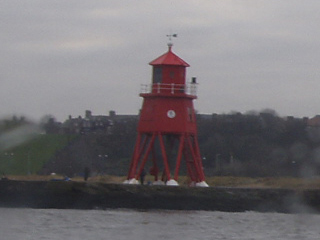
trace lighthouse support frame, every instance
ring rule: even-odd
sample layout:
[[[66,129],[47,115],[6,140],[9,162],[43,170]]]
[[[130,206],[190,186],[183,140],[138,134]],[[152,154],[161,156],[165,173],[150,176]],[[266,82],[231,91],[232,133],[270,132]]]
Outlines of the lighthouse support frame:
[[[158,181],[160,171],[158,167],[158,162],[155,155],[156,147],[156,140],[158,140],[160,148],[162,162],[163,164],[163,172],[162,181],[166,182],[172,180],[171,172],[173,172],[173,180],[178,181],[179,173],[181,166],[182,158],[186,163],[187,173],[190,179],[190,184],[201,182],[205,180],[201,159],[198,143],[195,135],[187,133],[176,134],[156,133],[151,133],[143,134],[139,133],[137,139],[131,164],[128,176],[128,180],[134,179],[138,180],[145,168],[147,161],[151,160],[152,167],[150,172],[154,176],[154,180]],[[164,137],[173,137],[174,141],[178,141],[178,151],[175,157],[175,166],[171,168],[169,164],[169,160],[167,154],[168,150],[165,143]]]

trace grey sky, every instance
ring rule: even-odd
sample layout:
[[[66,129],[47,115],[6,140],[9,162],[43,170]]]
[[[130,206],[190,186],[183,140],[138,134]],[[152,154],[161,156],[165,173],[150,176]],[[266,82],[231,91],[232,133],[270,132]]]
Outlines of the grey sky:
[[[192,66],[186,71],[188,79],[195,76],[199,79],[198,99],[195,103],[196,109],[201,113],[228,113],[232,111],[246,112],[252,110],[259,111],[266,108],[275,109],[281,116],[292,115],[298,117],[307,116],[311,117],[320,113],[319,75],[320,53],[320,1],[276,0],[199,0],[195,1],[183,0],[170,1],[166,0],[113,1],[81,0],[56,1],[32,0],[3,0],[0,4],[0,100],[1,104],[0,117],[13,114],[23,115],[37,119],[47,114],[52,114],[59,120],[65,120],[69,114],[74,116],[83,115],[86,109],[92,110],[94,114],[107,114],[110,109],[123,114],[137,114],[143,100],[139,97],[140,85],[151,81],[151,68],[147,63],[167,51],[166,33],[178,33],[178,38],[174,40],[173,51]]]

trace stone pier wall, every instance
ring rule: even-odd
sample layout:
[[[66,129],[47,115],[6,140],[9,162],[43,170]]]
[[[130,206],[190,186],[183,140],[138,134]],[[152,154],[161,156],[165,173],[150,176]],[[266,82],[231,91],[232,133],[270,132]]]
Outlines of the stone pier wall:
[[[0,207],[54,208],[63,209],[96,209],[119,208],[144,209],[196,210],[239,212],[246,211],[277,212],[291,213],[298,212],[310,212],[315,213],[320,212],[320,190],[267,189],[237,188],[217,188],[211,187],[207,188],[156,186],[127,185],[119,184],[88,183],[84,182],[44,181],[0,181]]]

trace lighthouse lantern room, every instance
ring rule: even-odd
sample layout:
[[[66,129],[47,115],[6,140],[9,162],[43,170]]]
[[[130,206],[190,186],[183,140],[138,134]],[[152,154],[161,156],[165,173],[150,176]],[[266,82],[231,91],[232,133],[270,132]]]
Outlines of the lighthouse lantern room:
[[[138,184],[140,179],[147,171],[154,176],[154,184],[163,184],[177,186],[179,173],[181,164],[184,162],[184,170],[187,174],[190,180],[190,185],[199,186],[208,186],[205,180],[200,152],[197,137],[197,130],[195,112],[192,100],[196,99],[196,79],[192,78],[191,82],[186,83],[186,69],[190,65],[172,52],[172,46],[171,37],[177,35],[170,35],[167,52],[149,63],[152,67],[152,83],[142,86],[140,95],[143,99],[143,102],[138,125],[136,142],[127,179],[124,183],[133,184]]]

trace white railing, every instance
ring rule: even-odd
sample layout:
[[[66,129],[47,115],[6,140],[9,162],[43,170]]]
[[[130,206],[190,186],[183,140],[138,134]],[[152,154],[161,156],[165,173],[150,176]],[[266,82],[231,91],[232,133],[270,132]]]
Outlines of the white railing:
[[[196,87],[197,84],[196,83],[176,84],[173,83],[169,84],[159,83],[155,83],[153,84],[142,84],[140,93],[145,94],[151,93],[155,93],[178,94],[184,94],[196,96],[197,86]]]

